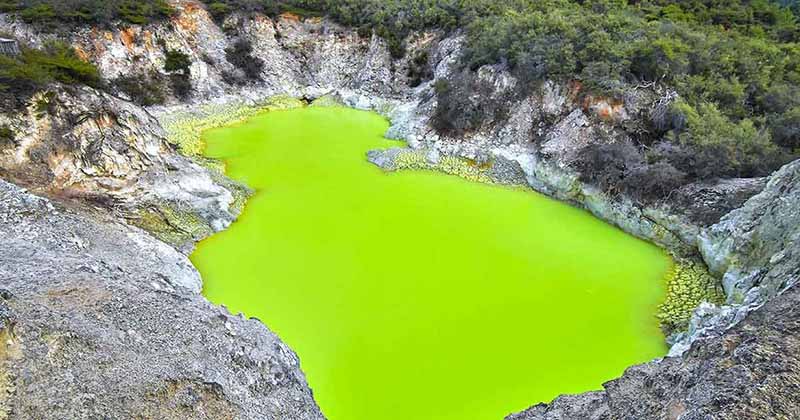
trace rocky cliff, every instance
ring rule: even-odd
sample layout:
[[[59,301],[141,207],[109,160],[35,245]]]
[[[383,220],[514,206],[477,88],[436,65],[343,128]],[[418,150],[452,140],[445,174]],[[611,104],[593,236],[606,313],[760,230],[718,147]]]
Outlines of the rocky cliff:
[[[114,94],[55,86],[37,96],[28,109],[0,114],[0,121],[14,129],[15,143],[0,147],[0,176],[87,212],[95,208],[109,210],[186,253],[200,239],[226,227],[235,217],[248,190],[226,179],[212,164],[190,156],[168,127],[177,118],[210,117],[200,109],[210,102],[224,109],[246,105],[258,107],[277,95],[311,100],[323,97],[355,108],[375,110],[392,120],[389,137],[407,140],[409,149],[370,153],[369,159],[388,170],[431,167],[482,181],[521,184],[584,208],[633,234],[663,246],[677,256],[704,262],[723,282],[728,306],[702,305],[694,315],[688,332],[672,337],[674,357],[633,369],[604,393],[559,400],[552,406],[535,408],[518,418],[612,418],[630,407],[616,401],[615,388],[632,395],[682,372],[692,377],[673,389],[677,413],[703,412],[708,403],[685,396],[724,384],[712,372],[719,368],[707,349],[743,329],[759,330],[782,315],[768,302],[797,280],[797,164],[789,165],[771,178],[715,180],[684,186],[667,201],[642,203],[624,196],[611,196],[581,181],[572,163],[581,151],[595,144],[630,141],[649,112],[676,97],[669,89],[656,86],[637,88],[616,99],[588,95],[578,83],[546,82],[525,98],[512,94],[518,81],[501,66],[483,66],[473,74],[480,93],[455,92],[480,112],[484,103],[504,104],[508,112],[468,133],[439,134],[431,121],[437,107],[436,82],[463,77],[458,62],[463,40],[459,34],[420,33],[410,36],[406,58],[394,59],[379,36],[366,37],[323,19],[302,19],[289,14],[273,19],[262,16],[234,14],[218,25],[195,0],[174,1],[179,14],[166,23],[110,29],[88,28],[69,34],[80,55],[97,64]],[[308,417],[318,416],[294,364],[284,370],[299,398],[237,388],[235,368],[224,369],[208,389],[201,371],[187,381],[161,378],[153,369],[142,373],[130,395],[142,395],[158,383],[160,395],[189,394],[218,407],[231,402],[240,418],[260,417],[243,406],[290,405]],[[138,278],[153,277],[152,268],[134,266],[115,277],[105,271],[91,274],[97,282],[111,275],[103,290],[126,290],[113,301],[126,305],[126,299],[151,299],[126,329],[161,328],[147,319],[169,314],[182,322],[200,322],[212,341],[226,334],[227,323],[213,321],[219,316],[271,338],[271,348],[286,349],[257,322],[234,319],[203,301],[196,293],[183,293],[180,308],[156,301],[179,292],[127,293]],[[181,51],[190,58],[191,97],[184,101],[169,93],[166,104],[145,109],[130,103],[125,92],[113,89],[115,79],[136,74],[148,79],[163,77],[167,50]],[[265,63],[257,80],[247,80],[228,59],[226,50],[243,38],[253,46],[252,57]],[[20,305],[60,284],[54,276],[41,275],[31,284],[44,292],[26,291],[25,281],[12,281],[9,292]],[[50,37],[5,16],[0,19],[1,29],[34,46]],[[139,358],[133,347],[100,343],[84,347],[83,352],[101,360],[111,346],[119,358]],[[423,51],[432,77],[415,87],[410,75]],[[42,363],[40,351],[15,351],[16,358],[7,362],[21,372],[19,365]],[[170,347],[151,336],[140,343],[154,347],[149,357]],[[41,235],[66,240],[54,228],[40,222]],[[743,378],[742,393],[756,388],[756,376]],[[158,287],[175,288],[175,276],[163,275]],[[15,323],[39,319],[19,308]],[[12,392],[11,407],[23,407],[27,398]],[[759,369],[753,357],[735,362],[747,369]],[[179,258],[167,246],[159,258]],[[168,407],[215,410],[166,402]],[[795,296],[790,290],[775,302],[788,302]],[[75,384],[75,396],[94,392]],[[192,339],[173,329],[167,329],[178,340]],[[653,409],[635,418],[660,418]],[[44,388],[48,377],[27,382]],[[243,368],[260,370],[260,364],[246,361]],[[15,196],[38,200],[8,186]],[[737,325],[756,309],[752,323]],[[41,266],[59,266],[55,255]],[[115,326],[100,323],[91,328],[114,330]],[[174,360],[184,357],[194,358],[194,353],[177,353]],[[129,410],[140,407],[133,402],[120,409]],[[189,375],[178,369],[170,378]],[[36,325],[45,326],[55,318],[47,318]],[[66,366],[55,370],[73,376]],[[108,220],[91,224],[99,230]],[[798,367],[787,358],[788,371]],[[114,243],[98,242],[96,249]],[[77,355],[64,359],[73,364]],[[697,362],[705,356],[710,364]]]

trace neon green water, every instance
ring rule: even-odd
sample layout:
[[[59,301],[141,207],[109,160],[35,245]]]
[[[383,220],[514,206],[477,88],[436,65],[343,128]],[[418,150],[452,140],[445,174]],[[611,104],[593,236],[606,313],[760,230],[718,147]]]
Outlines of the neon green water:
[[[628,236],[584,212],[531,192],[471,183],[455,177],[425,172],[385,173],[365,160],[366,150],[399,145],[382,138],[388,124],[376,114],[340,108],[309,108],[270,112],[239,125],[206,133],[207,155],[227,161],[229,175],[258,190],[238,223],[202,243],[192,257],[204,278],[207,298],[262,320],[297,352],[316,399],[330,420],[501,420],[504,415],[562,394],[599,389],[602,382],[618,376],[629,365],[664,355],[665,348],[653,314],[664,292],[661,281],[671,262],[658,248]]]

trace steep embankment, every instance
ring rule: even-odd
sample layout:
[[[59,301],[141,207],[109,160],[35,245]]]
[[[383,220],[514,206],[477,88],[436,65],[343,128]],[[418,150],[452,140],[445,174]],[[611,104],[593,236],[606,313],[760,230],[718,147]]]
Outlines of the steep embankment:
[[[288,15],[274,20],[261,16],[231,15],[219,26],[196,1],[177,1],[178,15],[167,23],[111,30],[85,29],[71,35],[80,55],[97,64],[106,80],[141,74],[148,81],[162,75],[167,52],[177,50],[189,55],[193,105],[184,106],[169,93],[166,107],[143,109],[117,97],[93,90],[55,87],[36,98],[28,109],[2,114],[0,121],[13,129],[14,142],[0,146],[0,175],[39,192],[112,210],[186,252],[198,240],[231,223],[248,191],[212,169],[176,152],[191,152],[180,133],[162,129],[157,119],[171,123],[167,127],[187,127],[173,122],[193,117],[204,102],[260,104],[277,94],[309,99],[325,96],[353,107],[376,110],[392,120],[388,136],[403,139],[414,149],[371,154],[370,159],[389,170],[426,166],[499,182],[526,183],[535,189],[586,208],[599,217],[689,259],[701,255],[712,270],[723,279],[730,308],[703,307],[696,314],[689,333],[675,338],[674,355],[684,351],[697,337],[718,337],[720,333],[797,280],[796,234],[796,209],[798,164],[789,165],[773,177],[764,193],[765,179],[733,179],[693,184],[676,191],[667,202],[639,203],[622,196],[612,197],[582,182],[572,164],[580,152],[593,144],[628,141],[648,114],[675,99],[675,94],[663,86],[635,88],[619,100],[588,95],[578,83],[546,82],[529,97],[514,96],[516,80],[501,67],[483,66],[474,74],[481,93],[457,92],[475,102],[507,103],[509,114],[466,135],[444,136],[434,130],[430,119],[436,108],[435,81],[459,77],[458,59],[463,39],[436,33],[412,35],[406,58],[394,60],[380,37],[361,38],[355,31],[319,19],[303,20]],[[642,393],[674,368],[690,375],[683,388],[674,387],[674,398],[688,410],[701,406],[689,397],[708,366],[690,362],[706,356],[699,343],[687,355],[634,370],[651,379],[638,383],[621,380]],[[265,64],[257,80],[246,80],[242,70],[230,63],[227,50],[242,38],[253,44],[252,56]],[[44,295],[59,282],[53,274],[43,275],[22,282],[12,281],[11,294],[24,296]],[[160,337],[147,336],[135,347],[118,347],[124,355],[181,342],[177,331],[165,329]],[[706,294],[676,289],[674,306],[682,309],[671,322],[681,323]],[[2,29],[33,45],[42,44],[47,37],[4,16]],[[409,74],[420,51],[428,51],[426,62],[434,79],[411,88]],[[41,363],[40,354],[23,348],[9,370],[14,381],[23,380],[23,363]],[[35,306],[19,305],[15,317],[17,325],[38,325]],[[604,409],[627,414],[610,391],[593,415],[603,418]],[[209,382],[219,384],[226,401],[236,394],[227,373]],[[120,291],[132,287],[141,271],[137,268],[118,278]],[[86,389],[95,378],[58,397],[64,406]],[[140,383],[168,384],[152,372],[142,374]],[[102,358],[106,347],[88,345],[81,351]],[[11,407],[23,404],[25,397],[11,389]],[[204,377],[185,365],[176,372],[192,378]],[[94,315],[86,321],[99,330],[110,328]],[[77,356],[49,368],[64,373]],[[781,314],[768,307],[760,319],[775,319]],[[40,288],[38,294],[25,295],[23,284]],[[200,313],[207,316],[217,310],[202,303]],[[96,246],[123,247],[123,243],[99,241]],[[234,405],[235,414],[247,417],[246,407]],[[186,322],[191,316],[175,309],[176,318]],[[737,328],[767,328],[755,321]],[[155,294],[158,287],[142,283],[141,288]],[[243,362],[248,371],[259,371],[259,365]],[[745,381],[755,387],[761,380],[752,375]],[[459,165],[443,166],[446,159],[457,158]],[[284,404],[288,399],[253,396]],[[13,274],[20,260],[4,266]],[[178,404],[178,397],[171,395],[164,404]],[[188,301],[203,302],[197,294],[189,294]],[[741,360],[742,366],[753,366],[758,360]],[[709,386],[725,386],[709,376]],[[48,389],[46,377],[36,384]],[[42,265],[59,266],[53,258]],[[145,325],[143,319],[135,318],[134,325]],[[789,292],[781,301],[794,299]],[[41,224],[42,233],[52,228]]]

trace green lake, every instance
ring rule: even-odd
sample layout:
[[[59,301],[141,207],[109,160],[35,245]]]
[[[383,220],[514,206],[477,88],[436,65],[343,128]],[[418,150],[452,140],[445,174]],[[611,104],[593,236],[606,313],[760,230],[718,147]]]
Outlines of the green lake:
[[[403,145],[382,137],[389,123],[377,114],[348,109],[307,107],[299,109],[266,112],[243,123],[205,133],[206,155],[226,161],[228,174],[257,190],[238,223],[201,243],[192,258],[204,278],[204,294],[213,302],[261,320],[297,352],[316,399],[329,420],[501,420],[503,416],[562,394],[600,389],[603,382],[619,376],[627,366],[663,356],[667,351],[654,314],[665,293],[664,277],[672,262],[661,249],[628,235],[585,212],[530,191],[473,183],[451,176],[422,171],[386,173],[366,161],[367,150]]]

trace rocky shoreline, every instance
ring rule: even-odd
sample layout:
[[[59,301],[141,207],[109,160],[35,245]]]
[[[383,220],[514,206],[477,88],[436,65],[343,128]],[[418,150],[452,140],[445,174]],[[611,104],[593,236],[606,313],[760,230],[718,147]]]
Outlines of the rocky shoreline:
[[[261,84],[245,88],[227,85],[222,74],[231,70],[223,51],[233,40],[196,2],[176,1],[180,15],[167,24],[102,31],[88,30],[74,35],[73,44],[110,79],[142,68],[158,71],[165,55],[158,43],[186,52],[191,58],[194,101],[144,109],[122,99],[87,88],[53,87],[46,115],[31,108],[0,116],[17,134],[13,148],[0,150],[0,176],[51,198],[46,200],[0,180],[0,227],[6,246],[0,254],[0,339],[0,418],[84,418],[100,415],[126,419],[138,413],[163,418],[322,418],[293,353],[259,322],[231,315],[201,298],[199,277],[186,258],[195,242],[227,227],[239,213],[250,190],[224,177],[221,165],[200,158],[202,130],[235,122],[261,111],[317,99],[380,113],[392,122],[386,136],[407,141],[409,148],[371,152],[367,158],[387,170],[431,168],[478,181],[522,185],[585,209],[632,234],[662,246],[691,266],[707,266],[723,286],[726,305],[699,304],[711,294],[691,291],[706,274],[692,274],[674,284],[675,318],[684,323],[694,309],[688,329],[672,337],[671,357],[633,368],[601,392],[560,399],[509,418],[702,418],[710,414],[800,417],[797,397],[787,397],[768,410],[775,375],[790,388],[799,386],[795,322],[789,309],[799,298],[794,286],[800,277],[800,162],[791,163],[768,179],[726,180],[683,187],[669,204],[644,205],[623,197],[612,197],[580,181],[570,164],[577,152],[598,140],[597,131],[624,138],[626,125],[658,98],[658,92],[633,92],[621,109],[609,109],[600,97],[590,108],[574,101],[576,87],[547,81],[535,95],[516,100],[505,124],[485,127],[467,136],[449,138],[436,134],[429,121],[436,105],[433,80],[413,88],[407,85],[408,58],[394,60],[379,37],[365,38],[325,20],[234,15],[221,26],[237,27],[266,65]],[[435,80],[452,78],[462,39],[433,33],[412,36],[409,55],[428,49]],[[477,72],[500,95],[516,81],[502,69],[486,66]],[[4,16],[0,21],[3,30],[36,46],[47,37]],[[734,366],[740,374],[728,382],[718,371]],[[765,367],[762,353],[781,361]],[[126,388],[108,388],[119,381]]]

